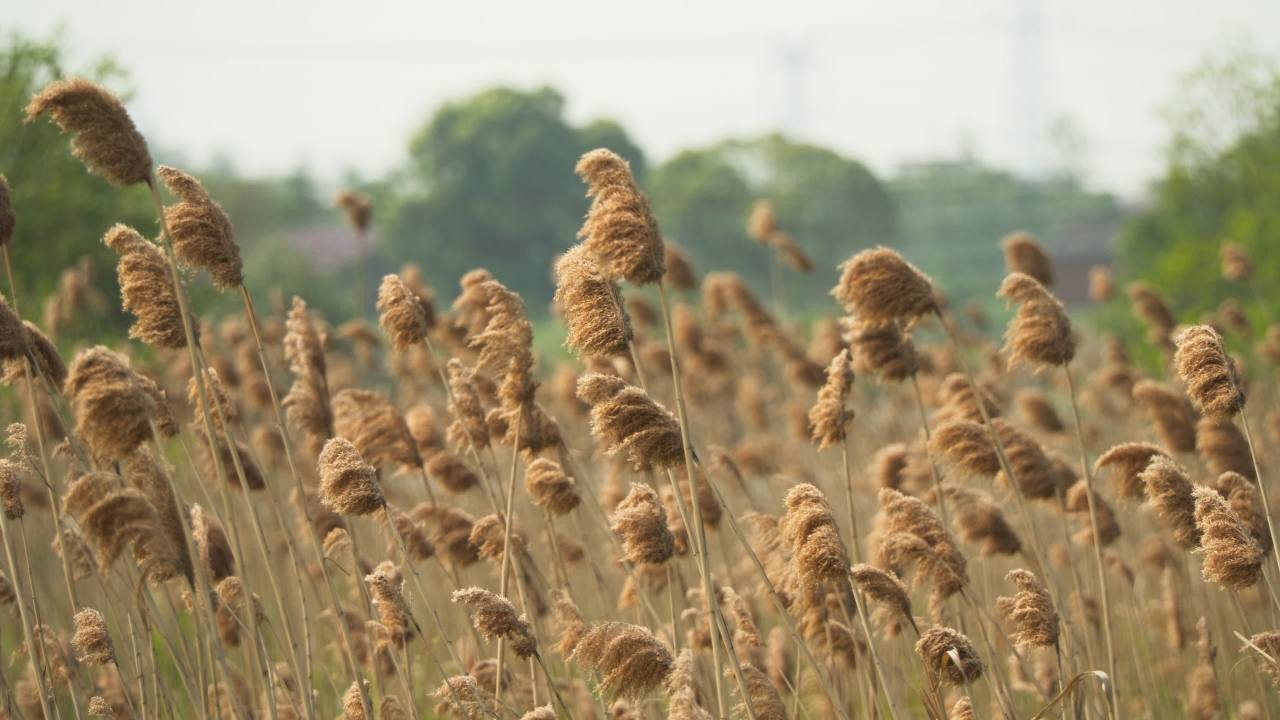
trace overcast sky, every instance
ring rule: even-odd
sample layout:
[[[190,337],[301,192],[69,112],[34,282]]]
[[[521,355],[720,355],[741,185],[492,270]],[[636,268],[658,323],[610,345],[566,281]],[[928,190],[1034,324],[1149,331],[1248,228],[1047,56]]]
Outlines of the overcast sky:
[[[244,172],[283,173],[302,165],[332,180],[347,168],[378,174],[402,160],[410,135],[440,103],[492,84],[554,85],[567,96],[569,114],[576,122],[604,114],[620,120],[654,159],[721,138],[781,129],[864,160],[879,172],[891,172],[902,162],[955,155],[965,146],[992,162],[1018,167],[1042,167],[1054,157],[1045,141],[1050,120],[1066,114],[1088,139],[1084,164],[1093,183],[1135,197],[1158,171],[1166,130],[1157,110],[1170,98],[1178,77],[1208,54],[1241,44],[1280,57],[1280,2],[1265,0],[939,0],[795,0],[757,4],[736,0],[653,0],[643,3],[567,0],[497,3],[288,0],[221,0],[215,3],[178,3],[155,0],[10,0],[0,27],[44,35],[63,26],[77,67],[109,52],[133,73],[135,120],[156,145],[181,148],[195,163],[226,155]]]

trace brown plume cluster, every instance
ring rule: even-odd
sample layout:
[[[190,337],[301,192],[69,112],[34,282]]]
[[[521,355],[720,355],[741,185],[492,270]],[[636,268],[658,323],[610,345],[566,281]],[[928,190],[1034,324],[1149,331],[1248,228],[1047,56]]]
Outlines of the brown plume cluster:
[[[917,585],[927,579],[933,583],[935,595],[942,600],[959,592],[969,583],[965,559],[948,532],[927,504],[921,500],[888,488],[879,490],[879,511],[876,524],[882,553],[894,566],[915,564]]]
[[[1237,282],[1246,281],[1252,277],[1254,272],[1253,263],[1246,249],[1238,243],[1227,241],[1220,246],[1220,254],[1222,265],[1222,275],[1224,279]]]
[[[1005,334],[1005,351],[1009,353],[1011,365],[1022,360],[1037,367],[1064,365],[1074,359],[1075,343],[1069,318],[1061,302],[1048,291],[1044,285],[1032,276],[1020,273],[1007,275],[996,295],[1016,305],[1018,309]]]
[[[844,441],[847,427],[853,418],[853,412],[847,407],[848,397],[854,378],[854,374],[848,350],[843,350],[832,361],[826,372],[826,382],[819,391],[816,402],[809,411],[808,416],[812,440],[819,448],[824,450],[839,445]]]
[[[1153,455],[1139,476],[1146,489],[1146,494],[1165,528],[1169,531],[1176,543],[1184,548],[1193,549],[1199,545],[1200,531],[1196,522],[1193,492],[1194,486],[1185,469],[1162,453]]]
[[[1203,554],[1202,573],[1206,580],[1231,589],[1241,589],[1251,587],[1261,579],[1263,552],[1247,526],[1216,491],[1204,486],[1198,486],[1193,489],[1195,523],[1201,534],[1200,548]]]
[[[514,607],[507,599],[482,588],[472,587],[455,591],[452,596],[453,602],[465,604],[472,615],[472,621],[477,630],[487,639],[503,638],[510,642],[512,650],[521,658],[527,658],[537,654],[537,645],[528,622],[522,616],[518,616]]]
[[[230,219],[222,208],[195,177],[174,168],[162,165],[157,168],[156,174],[172,194],[179,198],[179,203],[164,207],[164,217],[178,260],[187,266],[207,271],[217,287],[224,290],[235,288],[243,284],[242,263]]]
[[[377,471],[365,462],[357,448],[349,441],[340,437],[335,437],[326,443],[319,457],[320,491],[321,501],[335,512],[345,515],[369,515],[383,508],[385,500],[377,479]]]
[[[825,495],[814,484],[800,483],[789,489],[784,500],[786,510],[779,522],[780,537],[791,546],[792,562],[801,579],[808,584],[815,585],[825,582],[842,583],[847,575],[849,566],[846,551]]]
[[[1129,442],[1114,446],[1099,456],[1094,465],[1094,474],[1107,477],[1115,484],[1117,493],[1120,497],[1140,501],[1147,497],[1147,485],[1142,474],[1155,458],[1168,458],[1168,454],[1160,448],[1149,443]]]
[[[327,383],[327,369],[324,349],[325,337],[313,320],[304,301],[294,296],[286,322],[286,334],[284,338],[285,355],[294,378],[291,388],[282,403],[287,410],[289,421],[302,431],[313,451],[318,453],[326,441],[334,435],[333,418]]]
[[[897,323],[869,323],[848,319],[847,337],[852,353],[853,369],[860,373],[873,375],[883,382],[900,382],[916,374],[920,363],[914,344],[909,334],[904,332]]]
[[[108,569],[125,549],[131,548],[134,558],[146,576],[156,582],[178,575],[179,552],[160,529],[160,519],[154,506],[142,491],[134,488],[120,489],[117,476],[103,472],[92,472],[80,476],[70,483],[63,498],[64,511],[75,519],[94,552],[96,565]]]
[[[52,82],[31,98],[25,109],[25,118],[28,123],[47,113],[63,132],[73,133],[72,151],[91,171],[101,175],[114,185],[124,186],[151,181],[152,162],[145,140],[138,131],[119,99],[103,88],[83,78],[71,78]]]
[[[1171,337],[1177,324],[1165,298],[1155,289],[1149,285],[1140,281],[1132,283],[1127,287],[1133,311],[1147,326],[1149,340],[1158,347],[1168,350],[1172,349]]]
[[[1146,411],[1150,420],[1154,424],[1163,444],[1169,451],[1184,452],[1194,451],[1196,447],[1196,412],[1185,396],[1166,385],[1152,380],[1143,380],[1134,384],[1132,392],[1134,400]]]
[[[672,671],[675,662],[670,652],[646,627],[611,621],[595,625],[580,638],[570,658],[585,668],[601,676],[600,690],[608,696],[638,701],[663,684]]]
[[[554,300],[565,321],[568,330],[565,344],[581,357],[626,355],[634,334],[617,283],[604,275],[591,252],[585,245],[574,245],[555,262],[555,272],[557,283]]]
[[[420,296],[412,291],[399,275],[387,274],[383,279],[379,287],[376,306],[379,313],[379,324],[390,340],[395,351],[399,353],[405,352],[425,341],[431,326],[430,317]]]
[[[358,233],[366,233],[371,225],[373,207],[371,199],[367,195],[355,190],[343,190],[334,197],[334,206],[343,212],[350,226]]]
[[[64,388],[76,421],[75,432],[97,456],[112,459],[124,459],[152,436],[152,421],[159,423],[163,400],[160,389],[151,381],[135,372],[125,358],[101,346],[79,352],[72,361]]]
[[[179,303],[168,264],[160,249],[131,228],[118,223],[105,234],[103,242],[120,256],[117,271],[124,309],[134,315],[136,319],[130,330],[130,337],[159,348],[180,349],[187,345]]]
[[[618,504],[611,518],[611,529],[620,536],[626,559],[633,563],[661,564],[672,558],[675,552],[675,539],[667,523],[666,513],[658,495],[651,486],[641,483],[632,484],[626,497]]]
[[[985,670],[985,666],[969,639],[961,633],[951,628],[939,626],[935,626],[922,634],[915,647],[916,652],[933,678],[944,685],[963,686],[972,684],[982,677]]]
[[[900,634],[903,621],[914,627],[915,623],[908,588],[893,572],[881,569],[865,563],[852,565],[851,576],[858,590],[867,598],[878,604],[871,616],[889,637],[895,637]]]
[[[386,396],[374,391],[350,388],[336,394],[332,401],[334,431],[337,436],[349,439],[366,461],[379,469],[400,467],[417,468],[423,466],[416,444],[403,417]]]
[[[616,281],[625,280],[637,286],[660,282],[664,273],[664,246],[656,220],[653,215],[648,200],[635,183],[628,163],[610,150],[601,148],[585,153],[578,162],[574,170],[588,186],[587,196],[593,199],[583,225],[578,234],[587,250],[596,257],[605,276]]]
[[[1014,596],[996,598],[997,608],[1015,629],[1009,640],[1024,647],[1056,647],[1059,639],[1059,618],[1048,590],[1034,574],[1023,569],[1014,569],[1007,574],[1006,581],[1014,584],[1019,590]]]
[[[892,249],[881,247],[860,252],[841,265],[841,278],[831,293],[857,320],[875,323],[886,323],[900,321],[909,323],[922,316],[935,311],[937,307],[931,280]]]
[[[402,649],[414,633],[413,620],[403,590],[404,581],[400,570],[390,561],[384,561],[364,578],[369,590],[373,606],[378,618],[378,628],[377,633],[380,641],[397,649]]]
[[[74,619],[75,632],[71,639],[71,643],[77,654],[77,661],[91,665],[115,664],[115,653],[105,618],[98,610],[86,607],[75,614]]]
[[[1187,387],[1187,394],[1200,412],[1209,417],[1218,418],[1232,417],[1243,408],[1245,399],[1242,393],[1235,363],[1223,349],[1221,336],[1213,328],[1205,325],[1188,327],[1174,338],[1177,349],[1174,359],[1178,374]]]
[[[665,468],[684,463],[684,450],[678,423],[674,415],[651,399],[643,389],[630,385],[616,376],[587,373],[578,378],[577,397],[591,406],[591,433],[608,457],[622,455],[635,466]]]
[[[1008,273],[1028,275],[1045,287],[1053,286],[1052,264],[1040,243],[1033,235],[1024,231],[1018,231],[1008,235],[1001,240],[1001,244]]]
[[[576,508],[581,503],[574,480],[566,474],[560,464],[547,458],[538,458],[529,463],[525,470],[525,487],[533,503],[555,516],[567,514]]]

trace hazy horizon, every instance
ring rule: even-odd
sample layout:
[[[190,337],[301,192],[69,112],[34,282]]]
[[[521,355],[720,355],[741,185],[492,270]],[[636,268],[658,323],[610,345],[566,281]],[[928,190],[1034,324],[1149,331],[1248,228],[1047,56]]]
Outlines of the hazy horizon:
[[[621,122],[655,162],[687,147],[774,131],[832,147],[888,175],[904,162],[955,157],[965,148],[995,165],[1026,171],[1044,170],[1055,162],[1047,128],[1056,117],[1069,117],[1085,138],[1085,152],[1077,160],[1090,184],[1134,199],[1158,172],[1168,131],[1158,111],[1175,93],[1177,79],[1207,57],[1244,42],[1262,54],[1280,55],[1280,38],[1254,38],[1251,29],[1280,23],[1280,6],[1234,0],[1215,4],[1210,18],[1200,3],[1145,0],[1126,3],[980,0],[963,6],[919,1],[890,5],[812,1],[755,10],[721,0],[678,4],[665,1],[627,15],[625,26],[598,12],[599,4],[577,1],[498,9],[373,1],[335,13],[326,5],[289,0],[268,4],[239,1],[181,9],[151,0],[116,6],[48,0],[11,8],[7,29],[42,37],[63,26],[72,69],[109,54],[132,74],[131,112],[155,145],[182,150],[196,164],[224,157],[245,173],[282,174],[302,166],[331,182],[349,168],[367,176],[381,174],[403,160],[410,136],[440,104],[495,84],[530,87],[548,83],[565,94],[569,117],[578,122],[605,115]]]

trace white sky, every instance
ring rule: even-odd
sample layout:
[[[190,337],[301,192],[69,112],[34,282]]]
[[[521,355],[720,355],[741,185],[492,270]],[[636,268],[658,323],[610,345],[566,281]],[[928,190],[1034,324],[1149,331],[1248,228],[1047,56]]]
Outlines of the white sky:
[[[409,137],[438,104],[492,84],[553,85],[565,93],[573,121],[608,115],[622,122],[656,162],[685,147],[733,136],[783,129],[864,160],[882,173],[905,161],[955,155],[963,145],[1000,164],[1026,168],[1049,157],[1040,129],[1058,114],[1070,115],[1087,137],[1086,175],[1098,185],[1135,197],[1158,171],[1166,130],[1157,110],[1171,97],[1177,77],[1206,55],[1242,43],[1280,57],[1280,3],[1267,0],[892,0],[797,0],[763,3],[728,0],[653,0],[643,3],[567,0],[496,3],[291,0],[222,0],[205,4],[153,0],[9,0],[0,29],[45,34],[64,26],[76,67],[109,52],[132,71],[136,92],[130,111],[154,144],[181,149],[197,163],[223,154],[248,173],[282,173],[302,165],[330,179],[349,168],[379,174],[402,160]],[[788,54],[801,57],[799,72],[786,72]]]

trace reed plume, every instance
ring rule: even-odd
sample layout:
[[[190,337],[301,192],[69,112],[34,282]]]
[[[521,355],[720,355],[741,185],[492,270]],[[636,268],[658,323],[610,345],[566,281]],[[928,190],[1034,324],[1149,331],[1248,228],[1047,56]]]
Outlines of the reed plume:
[[[567,332],[565,344],[580,356],[614,356],[628,354],[633,332],[616,282],[603,274],[591,252],[585,245],[576,245],[564,253],[555,263],[556,287],[554,301],[565,321]]]
[[[1164,297],[1156,290],[1145,283],[1139,281],[1130,284],[1127,290],[1132,304],[1133,312],[1148,326],[1148,338],[1153,344],[1162,349],[1172,349],[1171,337],[1176,325],[1176,321]]]
[[[667,523],[666,514],[657,493],[647,484],[637,483],[632,485],[628,494],[617,506],[611,518],[611,529],[621,537],[624,555],[629,562],[638,563],[662,564],[675,554],[675,539]]]
[[[430,318],[421,297],[410,289],[399,275],[389,274],[383,278],[378,290],[376,306],[379,316],[379,325],[391,341],[393,349],[398,353],[406,352],[426,340],[430,327]]]
[[[685,250],[669,241],[664,243],[664,261],[665,267],[664,282],[670,287],[676,290],[688,291],[696,289],[698,285],[698,279],[690,258]]]
[[[1195,449],[1212,472],[1219,474],[1226,472],[1236,472],[1252,480],[1257,480],[1257,474],[1250,451],[1247,439],[1233,421],[1227,418],[1202,417],[1195,425]]]
[[[64,388],[76,421],[75,432],[97,456],[112,459],[124,459],[152,436],[151,421],[159,417],[158,390],[152,382],[136,373],[125,358],[101,346],[79,352],[73,359]]]
[[[477,550],[471,543],[470,539],[476,519],[462,509],[423,503],[413,509],[412,515],[415,519],[435,526],[431,538],[436,546],[445,550],[446,555],[454,565],[465,566],[476,562],[479,558]]]
[[[840,280],[831,293],[850,313],[861,321],[876,323],[886,323],[900,320],[909,323],[924,315],[935,311],[937,307],[931,280],[892,249],[881,247],[860,252],[840,266],[842,273]]]
[[[961,540],[978,546],[979,554],[985,557],[996,555],[1013,555],[1021,552],[1023,545],[1021,539],[1005,517],[1004,512],[988,493],[968,488],[949,486],[943,489],[951,510],[952,526]]]
[[[450,425],[448,431],[450,441],[455,447],[472,448],[478,451],[489,446],[490,439],[483,405],[474,383],[477,374],[456,358],[450,358],[446,367],[448,380],[451,390],[449,404],[449,408],[455,419]]]
[[[1166,385],[1152,380],[1143,380],[1134,384],[1132,392],[1134,400],[1143,407],[1152,423],[1154,424],[1163,444],[1171,451],[1182,452],[1194,451],[1196,447],[1196,411],[1184,396]]]
[[[1253,277],[1254,269],[1252,261],[1246,249],[1238,243],[1227,241],[1220,246],[1220,254],[1222,265],[1222,275],[1224,279],[1231,281],[1245,281]]]
[[[1039,443],[1002,418],[993,418],[990,423],[1003,448],[1008,464],[1015,477],[1009,478],[1004,468],[996,476],[997,481],[1009,487],[1015,482],[1023,496],[1035,499],[1053,498],[1059,489],[1059,477]]]
[[[1009,274],[1021,273],[1031,277],[1047,288],[1053,285],[1052,264],[1040,243],[1032,234],[1022,231],[1017,231],[1006,236],[1001,241],[1006,267]]]
[[[1255,634],[1250,639],[1250,643],[1269,655],[1270,659],[1259,657],[1262,669],[1272,680],[1276,687],[1280,689],[1280,632],[1273,631]]]
[[[713,716],[698,704],[698,693],[695,675],[694,657],[690,649],[685,649],[677,656],[665,681],[665,685],[668,702],[667,720],[712,720]]]
[[[198,504],[192,504],[190,511],[190,523],[192,539],[198,556],[208,572],[212,582],[216,583],[227,577],[235,574],[235,557],[229,540],[221,523]]]
[[[1005,351],[1009,353],[1011,366],[1022,360],[1036,368],[1069,364],[1075,354],[1075,343],[1069,318],[1061,302],[1036,279],[1020,272],[1006,276],[996,295],[1019,307],[1005,334]]]
[[[1226,353],[1222,346],[1222,341],[1216,330],[1208,326],[1198,324],[1180,332],[1175,339],[1177,349],[1174,360],[1178,374],[1186,386],[1188,395],[1198,410],[1207,417],[1218,418],[1229,418],[1241,410],[1245,402],[1234,361]]]
[[[600,689],[606,696],[638,701],[663,684],[672,671],[674,662],[669,650],[646,628],[621,622],[610,621],[595,625],[581,637],[570,658],[588,670],[601,676]]]
[[[382,514],[378,518],[381,525],[390,532],[395,532],[399,537],[399,543],[394,540],[388,543],[388,553],[395,553],[402,544],[405,553],[410,561],[426,561],[435,555],[435,547],[421,523],[394,505],[388,503]]]
[[[94,552],[96,564],[101,568],[109,568],[126,548],[131,548],[135,559],[148,578],[159,581],[175,576],[178,572],[178,552],[160,530],[160,520],[155,508],[143,492],[134,488],[118,489],[118,478],[111,473],[93,472],[80,476],[70,483],[63,498],[64,509],[78,523]]]
[[[520,658],[528,658],[537,654],[537,645],[528,622],[522,616],[518,616],[514,607],[506,598],[478,587],[472,587],[455,591],[452,595],[452,602],[465,604],[471,613],[474,626],[485,638],[490,640],[501,638],[509,642],[512,649]]]
[[[282,404],[287,410],[289,420],[302,431],[313,451],[317,453],[327,440],[333,436],[333,417],[327,384],[327,370],[324,350],[325,335],[312,319],[305,302],[295,295],[286,322],[287,333],[284,338],[285,355],[295,379]]]
[[[244,279],[239,249],[234,239],[231,221],[220,205],[214,201],[200,182],[195,177],[174,168],[162,165],[156,169],[156,174],[172,194],[179,198],[180,202],[164,208],[164,217],[174,251],[179,261],[187,266],[207,271],[216,287],[225,290],[241,286]]]
[[[368,587],[373,606],[378,618],[380,640],[397,649],[403,649],[414,632],[412,617],[403,590],[404,581],[400,570],[390,561],[383,561],[373,571],[363,578]]]
[[[1196,486],[1192,491],[1195,505],[1194,516],[1201,535],[1201,550],[1203,554],[1202,573],[1206,580],[1231,589],[1241,589],[1252,587],[1262,576],[1263,552],[1246,525],[1217,492],[1205,486]]]
[[[1129,442],[1114,446],[1099,456],[1094,465],[1094,474],[1110,477],[1120,497],[1141,501],[1146,498],[1148,485],[1142,474],[1156,458],[1170,459],[1162,449],[1149,443]]]
[[[993,477],[1002,471],[998,455],[987,431],[977,422],[966,420],[953,420],[940,425],[934,431],[930,440],[930,447],[936,456],[941,458],[967,472],[981,477]]]
[[[62,386],[67,376],[67,368],[53,342],[35,325],[29,321],[22,321],[22,326],[25,331],[26,348],[34,362],[34,372],[47,379],[51,386],[57,388]],[[19,347],[21,340],[14,340],[7,323],[13,313],[8,313],[7,305],[0,296],[0,324],[5,326],[0,331],[0,383],[12,385],[25,376],[26,360]]]
[[[332,398],[333,423],[334,431],[337,436],[349,439],[366,462],[380,469],[399,467],[408,468],[422,468],[422,460],[418,453],[416,444],[403,417],[384,395],[373,391],[346,388]]]
[[[98,610],[87,607],[75,613],[74,620],[75,631],[70,643],[76,652],[76,660],[89,665],[104,665],[116,663],[115,652],[104,616]]]
[[[129,336],[156,347],[170,349],[180,349],[187,346],[179,302],[168,263],[159,247],[144,238],[136,231],[122,224],[116,224],[103,237],[103,242],[120,256],[117,271],[124,309],[135,316],[135,323],[130,327]]]
[[[1259,495],[1258,486],[1240,473],[1228,471],[1220,474],[1214,486],[1217,491],[1226,498],[1231,509],[1248,527],[1264,553],[1269,553],[1273,548],[1273,542],[1264,512],[1264,504]]]
[[[168,468],[157,459],[148,447],[139,448],[121,464],[121,469],[125,482],[141,491],[155,510],[158,523],[156,545],[165,548],[165,555],[171,555],[174,561],[174,570],[190,580],[194,578],[194,566],[188,550],[186,532]]]
[[[578,162],[574,170],[588,186],[587,196],[593,199],[578,235],[587,250],[596,257],[605,276],[616,281],[625,280],[638,286],[660,282],[664,273],[664,246],[656,220],[653,216],[648,200],[635,183],[627,162],[611,151],[601,148],[585,153]]]
[[[1088,276],[1089,281],[1088,292],[1089,298],[1097,303],[1104,303],[1110,301],[1114,295],[1115,291],[1110,269],[1105,266],[1098,265],[1090,268]]]
[[[1033,648],[1057,646],[1059,639],[1059,619],[1048,591],[1040,580],[1032,573],[1023,569],[1013,569],[1006,576],[1006,581],[1014,584],[1019,589],[1014,596],[996,598],[997,609],[1016,629],[1009,639],[1015,644]]]
[[[438,483],[447,491],[454,494],[460,494],[479,484],[479,479],[476,473],[460,458],[452,453],[445,451],[439,451],[432,455],[425,465],[425,469],[430,478]]]
[[[787,510],[778,523],[782,539],[791,546],[792,562],[800,577],[806,584],[815,585],[825,582],[842,583],[848,572],[847,553],[826,498],[818,488],[808,483],[800,483],[789,489],[784,501]]]
[[[1015,401],[1023,417],[1039,431],[1051,434],[1061,433],[1067,428],[1045,394],[1041,391],[1029,388],[1023,388],[1015,396]]]
[[[528,464],[525,470],[525,488],[534,504],[555,516],[567,514],[577,507],[581,501],[574,480],[566,474],[560,464],[547,458],[538,458]]]
[[[89,170],[102,176],[113,185],[122,186],[150,182],[152,162],[145,140],[138,131],[119,99],[103,88],[83,78],[70,78],[52,82],[31,98],[25,109],[25,121],[29,123],[46,112],[62,131],[74,134],[71,144],[73,154],[84,163]]]
[[[844,442],[848,424],[853,420],[853,412],[847,408],[847,400],[854,379],[854,375],[848,350],[843,350],[831,362],[826,372],[826,382],[819,391],[816,402],[809,411],[808,416],[812,441],[822,450],[839,445]]]
[[[630,385],[618,378],[594,373],[587,373],[580,377],[578,385],[578,398],[591,405],[591,433],[608,457],[622,454],[636,467],[672,467],[684,461],[682,440],[678,423],[674,415],[650,398],[644,390]]]
[[[1198,546],[1200,539],[1200,531],[1195,520],[1195,502],[1193,496],[1193,485],[1185,470],[1170,458],[1162,454],[1153,455],[1139,476],[1146,489],[1146,493],[1165,527],[1169,530],[1175,541],[1184,548],[1192,549]]]
[[[916,374],[919,369],[920,361],[910,334],[903,332],[898,323],[868,323],[849,319],[847,337],[852,353],[853,369],[858,373],[872,374],[884,382],[900,382]]]
[[[339,437],[328,440],[319,456],[320,494],[322,503],[329,508],[344,515],[368,515],[384,507],[385,500],[377,479],[377,471],[364,461],[360,453],[350,441]]]
[[[1217,652],[1208,629],[1206,618],[1202,616],[1197,624],[1198,639],[1196,644],[1197,660],[1187,680],[1188,692],[1187,707],[1190,717],[1200,720],[1212,720],[1220,716],[1222,704],[1217,680],[1213,665]]]
[[[334,197],[334,206],[342,211],[352,229],[359,233],[364,233],[368,231],[372,218],[372,200],[364,194],[354,190],[343,190]]]
[[[892,489],[881,488],[878,498],[880,510],[877,527],[881,539],[881,552],[893,562],[911,562],[917,566],[917,582],[927,576],[934,584],[934,592],[941,598],[949,597],[963,590],[969,581],[964,557],[947,531],[925,502]]]
[[[898,635],[902,620],[914,627],[915,623],[912,613],[912,605],[907,587],[892,571],[884,570],[865,563],[852,565],[851,576],[857,589],[869,600],[878,603],[878,607],[872,612],[872,616],[890,637]]]
[[[956,686],[969,685],[981,678],[985,670],[985,666],[969,639],[961,633],[948,627],[936,626],[924,632],[916,643],[915,650],[932,677],[942,684]],[[960,660],[958,666],[951,654],[953,650]]]

